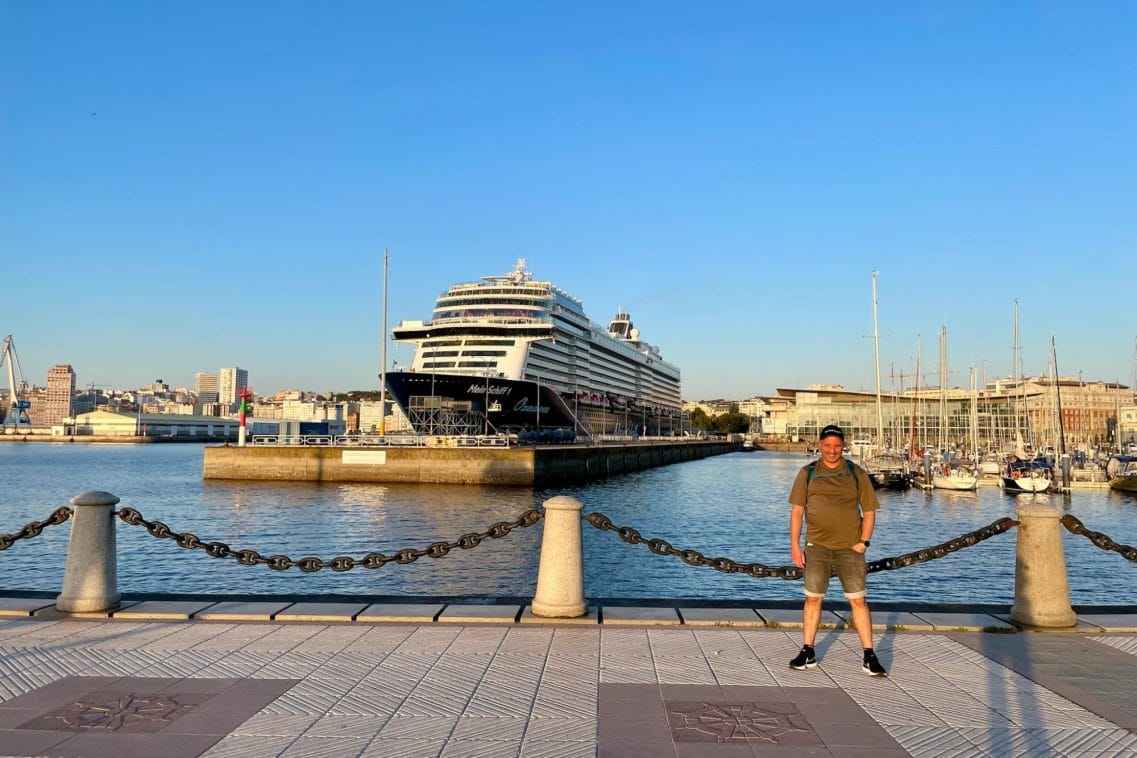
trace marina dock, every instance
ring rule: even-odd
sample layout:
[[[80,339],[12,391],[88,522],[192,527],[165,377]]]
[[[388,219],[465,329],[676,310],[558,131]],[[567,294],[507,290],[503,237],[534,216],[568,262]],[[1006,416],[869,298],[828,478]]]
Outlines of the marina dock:
[[[418,447],[395,445],[382,446],[288,445],[211,446],[204,448],[203,479],[286,481],[465,484],[544,486],[590,480],[622,473],[725,454],[739,449],[735,443],[717,440],[690,440],[496,447],[456,446],[442,443]]]

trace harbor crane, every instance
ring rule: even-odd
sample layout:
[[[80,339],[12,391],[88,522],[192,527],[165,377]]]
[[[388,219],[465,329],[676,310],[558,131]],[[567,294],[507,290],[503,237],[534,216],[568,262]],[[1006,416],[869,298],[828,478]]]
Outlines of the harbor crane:
[[[4,340],[3,346],[0,350],[0,369],[7,365],[7,375],[9,391],[9,401],[5,409],[5,413],[2,423],[2,427],[5,432],[10,424],[17,433],[22,426],[29,431],[31,426],[28,411],[31,405],[30,401],[23,398],[26,387],[16,353],[12,335],[8,335]],[[15,378],[18,372],[21,380],[18,385]]]

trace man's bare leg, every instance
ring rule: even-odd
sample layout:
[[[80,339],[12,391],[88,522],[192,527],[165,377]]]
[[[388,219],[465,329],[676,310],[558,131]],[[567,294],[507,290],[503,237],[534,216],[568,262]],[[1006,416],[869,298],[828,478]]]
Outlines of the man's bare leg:
[[[870,650],[873,646],[871,614],[865,598],[848,598],[851,607],[853,622],[863,648]]]
[[[807,596],[805,602],[803,612],[803,644],[813,646],[815,641],[820,622],[823,597],[815,597]]]

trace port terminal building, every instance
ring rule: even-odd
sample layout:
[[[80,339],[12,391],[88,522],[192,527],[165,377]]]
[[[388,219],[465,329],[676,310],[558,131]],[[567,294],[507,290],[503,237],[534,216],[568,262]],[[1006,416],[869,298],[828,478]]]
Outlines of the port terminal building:
[[[738,403],[739,411],[752,417],[751,432],[757,436],[795,442],[816,440],[820,428],[834,422],[844,427],[847,439],[870,440],[875,448],[902,450],[913,441],[920,449],[969,448],[973,426],[982,450],[1002,450],[1022,442],[1037,449],[1057,445],[1060,433],[1069,449],[1111,449],[1137,440],[1137,402],[1132,388],[1115,382],[1083,381],[1076,377],[1051,378],[1045,376],[988,381],[981,389],[937,388],[881,393],[879,403],[876,392],[851,390],[839,385],[811,385],[805,388],[778,388],[774,396],[751,398]],[[877,440],[879,424],[884,440]]]

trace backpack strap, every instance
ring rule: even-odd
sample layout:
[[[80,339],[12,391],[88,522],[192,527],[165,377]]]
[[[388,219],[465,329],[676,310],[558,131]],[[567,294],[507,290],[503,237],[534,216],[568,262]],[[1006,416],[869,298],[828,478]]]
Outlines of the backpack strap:
[[[845,464],[845,471],[838,474],[828,474],[824,477],[835,476],[852,476],[856,492],[857,501],[860,502],[861,498],[861,477],[856,475],[856,464],[843,456],[841,459]],[[818,461],[812,460],[806,466],[805,482],[807,487],[818,473]]]

